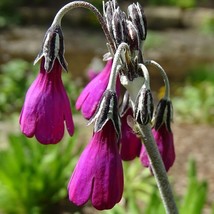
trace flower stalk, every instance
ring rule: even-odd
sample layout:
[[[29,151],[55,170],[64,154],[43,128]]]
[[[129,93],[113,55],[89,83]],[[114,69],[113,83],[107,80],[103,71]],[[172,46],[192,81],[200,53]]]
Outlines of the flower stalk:
[[[111,49],[112,49],[112,53],[115,52],[115,47],[113,41],[109,32],[106,24],[102,15],[95,6],[87,2],[83,1],[74,1],[67,4],[60,9],[56,15],[52,23],[52,26],[59,25],[61,25],[61,21],[64,15],[71,10],[77,8],[84,8],[88,9],[94,13],[100,23],[101,26],[108,42]]]
[[[149,124],[145,125],[143,125],[137,124],[137,128],[142,138],[148,154],[151,165],[152,171],[156,180],[157,185],[159,189],[161,197],[162,200],[167,214],[178,214],[178,210],[175,202],[171,187],[167,176],[166,171],[155,141],[151,131],[151,128]]]
[[[121,69],[121,65],[119,64],[120,60],[122,60],[123,59],[126,52],[129,48],[127,44],[125,43],[121,43],[118,47],[116,53],[115,53],[113,62],[110,76],[109,81],[109,85],[108,83],[107,89],[115,90],[116,84],[117,75],[120,69]]]
[[[156,66],[159,70],[162,77],[164,81],[165,87],[165,93],[164,98],[168,100],[169,100],[170,96],[170,86],[169,81],[167,75],[165,71],[160,64],[153,60],[144,60],[144,64],[147,65],[151,65],[149,64]]]

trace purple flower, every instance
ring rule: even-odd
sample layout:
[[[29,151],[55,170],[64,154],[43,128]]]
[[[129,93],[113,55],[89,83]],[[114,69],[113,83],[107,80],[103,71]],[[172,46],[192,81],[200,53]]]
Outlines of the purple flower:
[[[121,160],[118,150],[117,137],[114,127],[111,121],[108,121],[104,126],[99,132],[95,132],[90,142],[82,153],[70,180],[68,187],[69,195],[69,200],[75,204],[79,206],[84,204],[90,199],[94,207],[99,210],[107,209],[111,209],[114,205],[120,201],[122,196],[123,190],[123,172]]]
[[[121,126],[122,134],[120,142],[121,142],[121,150],[120,152],[122,160],[129,161],[129,160],[133,160],[135,157],[139,156],[141,148],[141,139],[137,137],[135,133],[133,132],[132,128],[128,125],[127,120],[127,116],[129,115],[133,115],[132,109],[130,108],[129,108],[126,113],[122,116],[121,121]]]
[[[95,111],[102,96],[108,84],[109,77],[111,70],[112,64],[112,60],[109,60],[103,70],[86,86],[78,98],[76,104],[76,109],[79,110],[81,109],[81,111],[83,115],[86,119],[90,119],[95,112]]]
[[[52,69],[48,74],[44,68],[44,63],[45,59],[43,56],[40,68],[40,72],[37,77],[28,90],[26,95],[24,105],[20,117],[20,121],[21,130],[27,137],[31,137],[35,136],[40,143],[45,144],[55,144],[59,142],[62,138],[64,134],[64,120],[66,123],[67,129],[70,135],[73,135],[74,130],[74,126],[71,112],[69,100],[64,88],[61,78],[62,68],[57,59],[55,61]]]
[[[167,128],[164,122],[157,131],[154,127],[152,130],[153,135],[157,143],[158,149],[162,158],[163,162],[165,166],[166,171],[170,170],[169,169],[173,164],[175,160],[175,154],[173,138],[173,133],[167,129]],[[141,152],[140,157],[141,161],[145,167],[150,167],[150,163],[149,161],[147,152],[143,143],[141,150]]]

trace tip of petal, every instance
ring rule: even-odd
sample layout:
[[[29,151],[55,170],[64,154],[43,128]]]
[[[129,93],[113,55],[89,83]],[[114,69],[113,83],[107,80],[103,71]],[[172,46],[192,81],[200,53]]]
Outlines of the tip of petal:
[[[73,125],[68,126],[67,124],[67,130],[70,136],[73,136],[74,132],[75,128],[74,130],[74,125]]]
[[[34,136],[35,132],[35,124],[33,123],[25,124],[27,123],[22,123],[22,119],[20,116],[20,120],[19,120],[21,132],[26,136],[30,138]]]
[[[45,145],[50,144],[55,144],[59,143],[62,138],[63,137],[59,138],[55,138],[49,137],[51,138],[47,137],[46,137],[35,135],[35,136],[39,143],[40,141],[40,143]]]
[[[21,131],[26,137],[31,138],[34,136],[34,132],[30,131],[32,130],[25,129],[21,127]]]

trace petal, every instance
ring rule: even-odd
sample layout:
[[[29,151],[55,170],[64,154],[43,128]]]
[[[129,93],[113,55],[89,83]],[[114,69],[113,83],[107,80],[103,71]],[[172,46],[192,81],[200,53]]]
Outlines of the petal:
[[[24,105],[21,112],[19,121],[21,130],[23,134],[24,134],[28,137],[33,137],[34,133],[35,133],[36,123],[37,113],[38,115],[37,107],[38,99],[39,101],[40,92],[37,88],[37,83],[39,79],[39,77],[37,77],[37,78],[30,87],[26,95]]]
[[[162,158],[166,171],[170,170],[169,169],[173,164],[175,160],[175,152],[174,147],[173,136],[172,132],[168,131],[165,124],[163,124],[158,130],[152,129],[152,132],[153,134],[158,147],[158,149]],[[142,164],[146,167],[150,167],[150,164],[147,152],[144,145],[142,145],[142,147],[140,157]]]
[[[101,166],[99,170],[97,168],[94,184],[92,196],[92,203],[95,208],[99,210],[110,209],[117,203],[121,200],[123,189],[123,175],[121,159],[120,158],[117,151],[117,153],[113,153],[109,154],[105,157],[100,157],[100,159],[102,158],[103,162],[98,165]]]
[[[93,161],[95,157],[95,153],[93,151],[93,147],[92,149],[91,144],[89,144],[82,153],[73,173],[69,182],[68,187],[69,200],[73,202],[75,204],[79,206],[80,206],[86,203],[89,199],[91,195],[93,185],[94,175]]]
[[[80,110],[82,105],[87,97],[89,93],[89,90],[87,88],[87,86],[86,86],[81,93],[76,102],[75,106],[77,110]]]
[[[89,89],[87,89],[91,91],[86,98],[83,105],[81,107],[81,112],[83,116],[87,119],[90,119],[93,115],[95,112],[104,91],[105,91],[106,87],[102,87],[98,88],[97,87],[93,87]]]
[[[29,110],[22,110],[21,116],[20,119],[20,124],[21,132],[27,136],[28,137],[33,137],[35,132],[36,123],[36,119],[35,114],[31,114],[27,111]]]
[[[69,200],[78,205],[83,205],[91,198],[92,203],[94,207],[100,210],[112,208],[115,204],[119,202],[122,196],[123,188],[123,172],[121,160],[119,155],[116,140],[116,134],[114,131],[113,125],[110,121],[104,128],[105,130],[95,133],[87,147],[85,149],[80,158],[73,174],[71,178],[68,186],[69,196]]]
[[[174,146],[173,133],[169,131],[165,125],[162,125],[159,130],[160,136],[157,136],[157,141],[161,142],[161,140],[163,141],[162,145],[163,147],[163,151],[162,155],[163,161],[167,172],[169,169],[173,164],[175,160],[175,151]]]
[[[122,136],[121,143],[122,143],[121,150],[121,156],[122,160],[127,161],[133,160],[135,158],[139,156],[141,149],[141,140],[134,135],[133,133],[129,133],[127,130],[124,137],[124,133]]]
[[[116,134],[113,127],[112,122],[107,122],[107,123],[101,133],[96,133],[96,138],[94,138],[93,144],[97,151],[96,160],[96,164],[95,177],[91,201],[92,199],[92,204],[96,209],[100,210],[107,209],[111,209],[114,205],[120,201],[122,196],[123,190],[123,172],[121,159],[119,154],[118,147],[116,139]]]
[[[78,98],[76,104],[76,109],[79,110],[81,109],[81,111],[83,115],[86,119],[90,119],[94,113],[96,109],[100,99],[107,86],[110,73],[112,64],[112,60],[108,61],[104,69],[86,86]]]
[[[64,134],[64,124],[63,109],[62,111],[61,106],[62,100],[60,94],[52,91],[52,93],[51,94],[47,93],[42,96],[37,109],[38,111],[37,123],[36,128],[35,135],[38,141],[44,144],[54,144],[59,142],[62,138]]]
[[[71,137],[74,133],[74,124],[72,116],[71,108],[70,104],[69,99],[63,86],[62,87],[62,97],[64,105],[64,119],[66,123],[67,130]]]
[[[142,144],[140,156],[140,159],[142,163],[145,167],[149,167],[150,165],[150,163],[146,149],[144,144]]]
[[[139,156],[141,149],[141,139],[136,136],[136,135],[128,124],[127,121],[127,117],[128,115],[132,115],[132,111],[130,108],[126,113],[121,119],[121,124],[122,136],[120,141],[121,143],[121,150],[120,152],[122,160],[123,160],[127,161],[132,160],[136,157]]]

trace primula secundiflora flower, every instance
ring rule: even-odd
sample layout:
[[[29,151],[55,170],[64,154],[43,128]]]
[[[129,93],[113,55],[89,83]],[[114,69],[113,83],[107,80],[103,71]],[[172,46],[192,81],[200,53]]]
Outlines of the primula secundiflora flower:
[[[67,129],[70,135],[73,135],[74,130],[74,126],[71,112],[70,103],[61,79],[62,68],[67,69],[67,64],[64,58],[64,51],[63,36],[60,25],[54,25],[49,28],[45,36],[43,43],[41,52],[38,55],[34,63],[41,59],[40,71],[36,79],[30,87],[26,95],[25,102],[21,112],[20,121],[21,130],[26,136],[31,137],[35,136],[40,143],[45,144],[54,144],[59,142],[62,138],[64,134],[64,120],[66,123]]]
[[[157,145],[164,164],[165,166],[166,171],[170,170],[169,169],[173,164],[175,160],[175,152],[174,145],[173,134],[171,130],[171,125],[170,125],[172,118],[172,106],[171,101],[168,100],[163,98],[159,101],[155,115],[155,123],[153,129],[152,127],[152,132],[155,140],[156,140]],[[147,152],[144,145],[142,145],[140,157],[141,161],[145,167],[150,167],[150,163],[149,161]]]
[[[47,73],[44,68],[44,57],[42,60],[40,68],[40,72],[37,77],[28,90],[22,110],[20,117],[20,124],[22,132],[28,137],[32,137],[35,136],[40,143],[45,144],[53,144],[57,143],[62,139],[64,132],[64,120],[66,123],[67,129],[70,135],[73,135],[74,130],[74,126],[71,112],[70,103],[61,79],[62,68],[57,59],[55,61],[51,72]]]
[[[104,126],[102,130],[98,132],[95,132],[90,142],[85,149],[82,154],[76,166],[72,176],[68,185],[69,200],[79,206],[85,204],[89,200],[91,200],[92,204],[95,208],[100,210],[107,209],[111,209],[114,205],[120,201],[122,196],[123,190],[123,172],[121,160],[118,149],[117,139],[118,137],[113,125],[111,121],[108,121]]]
[[[70,201],[78,205],[83,205],[90,199],[94,207],[100,210],[106,209],[110,209],[121,200],[123,189],[123,172],[121,160],[119,153],[120,124],[118,110],[116,87],[112,87],[108,85],[100,100],[96,110],[94,114],[91,118],[90,123],[94,122],[94,133],[90,142],[83,152],[78,162],[68,185],[69,197]]]
[[[76,109],[79,110],[81,109],[82,114],[86,119],[90,119],[95,112],[97,108],[99,102],[103,94],[107,87],[111,70],[112,64],[112,60],[109,60],[104,68],[95,78],[91,80],[88,84],[83,90],[77,100],[76,105]]]

